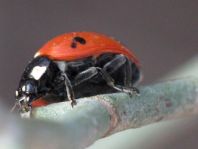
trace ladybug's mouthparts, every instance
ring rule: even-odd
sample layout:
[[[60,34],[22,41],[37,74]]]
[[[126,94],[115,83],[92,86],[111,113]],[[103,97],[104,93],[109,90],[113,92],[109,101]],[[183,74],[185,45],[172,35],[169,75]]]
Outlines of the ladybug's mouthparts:
[[[18,99],[17,98],[15,103],[11,110],[11,112],[15,110],[14,109],[16,108],[17,105],[19,108],[19,112],[21,113],[25,113],[31,111],[31,106],[28,104],[29,98],[28,96],[22,96],[22,97]]]

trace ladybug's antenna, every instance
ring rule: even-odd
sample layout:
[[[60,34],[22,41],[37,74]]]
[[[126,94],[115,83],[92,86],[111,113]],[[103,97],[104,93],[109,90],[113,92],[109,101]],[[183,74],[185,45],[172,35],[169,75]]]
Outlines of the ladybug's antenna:
[[[16,107],[18,104],[16,101],[15,103],[11,109],[10,112],[12,113],[16,108]]]

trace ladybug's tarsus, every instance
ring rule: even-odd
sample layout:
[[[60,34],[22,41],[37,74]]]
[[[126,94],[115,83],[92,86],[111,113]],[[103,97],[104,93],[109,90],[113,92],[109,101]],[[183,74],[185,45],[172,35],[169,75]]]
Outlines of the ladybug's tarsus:
[[[120,91],[127,93],[131,96],[136,95],[137,96],[141,95],[140,94],[139,90],[135,87],[122,87],[122,86],[118,89],[122,89]]]
[[[71,103],[72,108],[73,107],[77,104],[76,100],[72,100]]]

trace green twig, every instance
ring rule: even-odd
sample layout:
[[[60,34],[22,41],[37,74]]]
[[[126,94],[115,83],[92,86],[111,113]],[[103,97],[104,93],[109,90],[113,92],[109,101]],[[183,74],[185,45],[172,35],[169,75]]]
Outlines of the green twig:
[[[198,78],[194,77],[183,79],[170,81],[149,86],[140,88],[141,96],[137,97],[138,96],[131,97],[125,93],[121,93],[106,95],[102,95],[78,100],[78,105],[71,109],[70,103],[66,102],[54,104],[45,107],[39,108],[33,110],[32,117],[39,119],[43,119],[58,122],[63,126],[65,132],[65,140],[68,144],[67,140],[78,140],[71,143],[76,148],[81,148],[93,143],[96,140],[107,135],[123,130],[131,128],[138,127],[158,121],[163,119],[167,119],[184,116],[198,113],[197,107],[198,99]]]

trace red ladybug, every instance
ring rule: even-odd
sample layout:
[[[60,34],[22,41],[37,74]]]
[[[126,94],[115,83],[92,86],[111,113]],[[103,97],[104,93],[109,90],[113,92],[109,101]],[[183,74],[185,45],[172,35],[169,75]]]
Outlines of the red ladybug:
[[[72,100],[72,106],[76,104],[76,98],[85,97],[105,93],[110,93],[119,91],[129,93],[138,93],[138,90],[133,86],[140,78],[140,65],[138,60],[132,51],[130,51],[119,42],[102,34],[91,32],[72,32],[55,37],[44,45],[35,55],[34,59],[30,61],[21,77],[18,88],[16,91],[16,102],[20,107],[20,112],[25,112],[30,111],[31,107],[42,106],[50,103],[67,100]]]

